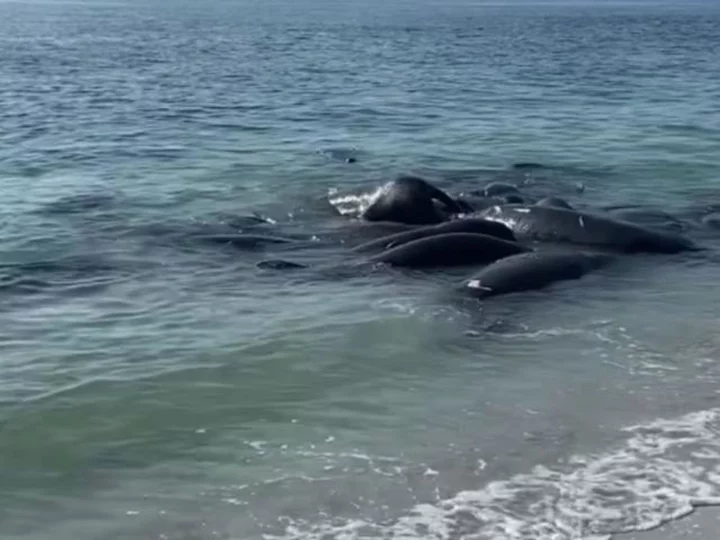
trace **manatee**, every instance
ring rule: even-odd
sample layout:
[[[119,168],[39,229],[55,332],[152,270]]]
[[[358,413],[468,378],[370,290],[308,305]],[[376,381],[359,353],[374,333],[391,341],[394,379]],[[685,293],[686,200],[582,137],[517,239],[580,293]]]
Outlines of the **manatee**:
[[[486,264],[507,256],[528,251],[528,248],[520,244],[483,234],[471,233],[446,233],[422,238],[411,241],[382,252],[370,258],[370,262],[377,263],[383,263],[393,266],[419,268],[468,265],[477,264]]]
[[[573,210],[573,208],[568,202],[561,198],[553,196],[543,198],[535,203],[536,206],[546,207],[563,208]]]
[[[204,235],[198,235],[196,238],[201,241],[209,243],[227,245],[231,245],[238,248],[251,249],[260,248],[269,244],[288,244],[293,242],[293,240],[285,238],[272,236],[260,235],[230,234],[208,234]]]
[[[519,162],[514,164],[513,164],[512,168],[518,170],[538,169],[545,168],[545,166],[541,164],[533,162]]]
[[[522,196],[521,196],[517,194],[509,194],[504,197],[504,202],[508,204],[523,204],[525,201]]]
[[[645,228],[638,225],[595,214],[560,208],[518,205],[494,206],[479,213],[479,217],[500,222],[511,228],[519,240],[525,239],[561,242],[600,247],[630,253],[642,252],[655,253],[674,253],[699,249],[693,242],[677,234]]]
[[[707,226],[712,228],[719,229],[720,227],[720,213],[712,213],[705,216],[701,219],[702,223]]]
[[[486,185],[483,191],[483,196],[490,197],[505,196],[509,194],[519,195],[520,193],[517,187],[511,184],[500,182],[493,182],[487,185]]]
[[[38,211],[47,214],[70,214],[92,212],[100,210],[110,210],[117,201],[115,196],[111,194],[101,193],[88,193],[84,194],[78,194],[62,197],[45,205]]]
[[[535,251],[510,256],[499,260],[485,267],[464,284],[464,289],[475,298],[484,298],[492,296],[543,288],[557,281],[578,279],[588,273],[609,263],[614,258],[607,254],[580,252]]]
[[[651,208],[635,207],[619,207],[608,210],[614,219],[635,223],[643,226],[677,230],[681,230],[685,227],[680,220],[663,210]]]
[[[515,242],[515,236],[509,228],[499,222],[476,218],[461,218],[436,225],[426,226],[387,236],[356,246],[352,251],[359,252],[367,252],[380,251],[401,245],[417,239],[441,234],[457,232],[477,233]]]
[[[461,193],[455,201],[464,208],[464,213],[471,213],[481,211],[492,206],[508,203],[507,197],[486,197],[479,191],[470,191],[472,192]],[[466,210],[470,208],[470,212]]]
[[[279,259],[273,259],[271,260],[267,260],[261,261],[256,264],[257,267],[263,269],[283,270],[290,269],[298,269],[307,268],[307,266],[297,263],[290,261],[283,260]]]
[[[270,217],[259,214],[258,212],[254,212],[250,215],[240,216],[228,216],[223,219],[229,226],[239,229],[262,225],[274,224],[277,222]]]
[[[460,209],[460,213],[469,214],[475,212],[476,209],[472,206],[470,202],[461,198],[455,198],[455,202]]]
[[[377,191],[371,204],[362,214],[362,218],[369,221],[391,221],[409,224],[428,224],[439,223],[447,219],[448,215],[462,213],[464,209],[447,194],[427,181],[419,177],[404,175],[380,187]],[[435,206],[434,201],[441,202],[442,208]]]

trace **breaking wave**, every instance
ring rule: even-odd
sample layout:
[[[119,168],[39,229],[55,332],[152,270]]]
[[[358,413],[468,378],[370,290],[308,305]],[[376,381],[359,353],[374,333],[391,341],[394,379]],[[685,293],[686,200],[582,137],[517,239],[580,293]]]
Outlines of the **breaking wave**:
[[[331,521],[316,523],[292,521],[281,536],[265,535],[278,540],[313,539],[471,540],[510,539],[594,540],[609,539],[613,534],[649,530],[689,514],[698,506],[720,505],[720,408],[691,413],[676,419],[665,419],[625,428],[628,436],[624,444],[606,453],[573,457],[555,467],[538,466],[526,473],[490,483],[478,490],[460,492],[451,498],[431,504],[418,504],[405,515],[388,523],[374,523],[361,520]]]

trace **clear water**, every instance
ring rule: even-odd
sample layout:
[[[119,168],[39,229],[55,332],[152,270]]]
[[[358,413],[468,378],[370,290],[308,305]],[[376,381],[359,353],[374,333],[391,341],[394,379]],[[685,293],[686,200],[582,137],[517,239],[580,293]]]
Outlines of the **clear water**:
[[[720,204],[720,9],[707,5],[491,5],[478,2],[166,1],[0,3],[0,347],[0,537],[10,539],[118,539],[602,538],[617,532],[647,529],[720,498],[720,382],[716,234],[699,220]],[[428,274],[385,272],[327,280],[255,268],[260,259],[283,257],[316,263],[342,257],[353,228],[327,204],[328,192],[366,189],[407,170],[424,172],[451,193],[500,179],[568,198],[577,205],[646,204],[678,215],[689,234],[710,249],[701,256],[634,256],[580,281],[480,305],[458,302],[449,292],[468,271]],[[277,225],[250,225],[251,232],[306,238],[298,246],[245,250],[197,241],[197,234],[225,232],[254,211],[273,217]],[[535,161],[552,166],[540,171],[511,171],[512,162]],[[358,163],[342,162],[348,151]]]

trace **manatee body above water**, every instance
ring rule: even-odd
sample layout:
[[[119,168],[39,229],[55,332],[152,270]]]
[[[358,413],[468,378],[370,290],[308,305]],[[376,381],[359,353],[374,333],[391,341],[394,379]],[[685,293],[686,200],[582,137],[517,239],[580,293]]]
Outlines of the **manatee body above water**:
[[[510,204],[514,202],[517,203],[517,196],[513,195],[510,195],[506,197],[487,197],[480,192],[471,191],[461,193],[456,200],[457,203],[463,206],[464,213],[471,213],[478,212],[497,205]],[[522,199],[519,203],[523,203]]]
[[[476,208],[468,201],[462,198],[456,198],[454,200],[460,211],[460,213],[470,214],[476,211]]]
[[[449,215],[461,213],[466,210],[446,193],[423,179],[415,176],[403,175],[385,184],[378,189],[372,202],[362,214],[362,218],[369,221],[391,221],[410,224],[430,224],[439,223],[446,220]],[[435,201],[440,203],[439,207]]]
[[[483,234],[510,241],[516,241],[515,236],[511,230],[502,223],[478,218],[464,218],[454,220],[436,225],[427,226],[386,236],[357,246],[352,251],[359,252],[367,252],[380,251],[401,245],[417,239],[442,234],[455,232],[476,233]]]
[[[561,208],[518,205],[494,206],[479,213],[480,217],[500,222],[511,228],[519,239],[561,242],[600,247],[628,253],[644,252],[655,253],[674,253],[698,249],[692,241],[676,234],[654,230],[604,216]]]
[[[383,185],[375,191],[369,204],[356,221],[332,227],[318,235],[325,238],[324,246],[333,245],[332,239],[338,237],[340,244],[357,244],[336,262],[328,261],[307,265],[281,259],[267,259],[256,264],[259,269],[280,271],[311,269],[308,279],[346,279],[377,270],[378,263],[393,267],[423,269],[466,266],[484,266],[462,286],[464,292],[476,298],[481,298],[542,288],[559,281],[577,279],[615,259],[618,253],[675,253],[702,249],[691,240],[673,231],[667,231],[666,223],[674,221],[669,214],[651,209],[630,207],[612,207],[595,211],[577,210],[563,198],[553,195],[538,199],[539,193],[526,195],[513,184],[494,181],[481,190],[459,193],[457,199],[420,177],[403,175]],[[240,234],[236,235],[212,235],[204,240],[247,248],[275,245],[280,249],[283,244],[303,245],[294,239],[272,236]],[[577,245],[579,250],[535,248],[522,243],[535,241]],[[538,164],[520,164],[519,169],[536,169]]]
[[[511,255],[528,251],[530,249],[517,243],[482,234],[472,233],[447,233],[417,239],[382,252],[370,258],[370,262],[383,263],[393,266],[419,268],[457,266],[477,264],[486,264]]]
[[[535,251],[519,254],[498,260],[484,268],[465,283],[465,290],[474,297],[481,298],[543,288],[555,282],[563,280],[579,279],[586,274],[607,264],[613,260],[613,256],[605,254],[584,252],[574,252]]]

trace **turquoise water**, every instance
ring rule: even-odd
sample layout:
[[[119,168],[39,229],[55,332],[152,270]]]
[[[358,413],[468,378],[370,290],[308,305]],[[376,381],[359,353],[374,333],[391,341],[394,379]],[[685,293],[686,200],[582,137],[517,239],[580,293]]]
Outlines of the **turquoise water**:
[[[0,250],[0,537],[11,539],[136,539],[603,538],[618,532],[645,529],[720,498],[719,294],[716,285],[719,237],[701,218],[720,208],[720,10],[710,5],[493,5],[471,2],[185,2],[136,2],[0,3]],[[314,263],[341,260],[361,232],[328,204],[328,195],[369,189],[401,172],[419,171],[453,194],[501,179],[590,208],[630,203],[670,212],[707,251],[698,256],[628,256],[618,265],[575,282],[479,305],[457,301],[449,292],[468,272],[401,273],[380,271],[340,280],[258,270],[260,259],[286,258]],[[239,228],[256,234],[293,236],[299,243],[246,249],[198,240],[202,235],[225,234]],[[532,161],[548,165],[543,170],[513,170],[511,164]],[[272,225],[249,218],[255,211],[274,220]]]

